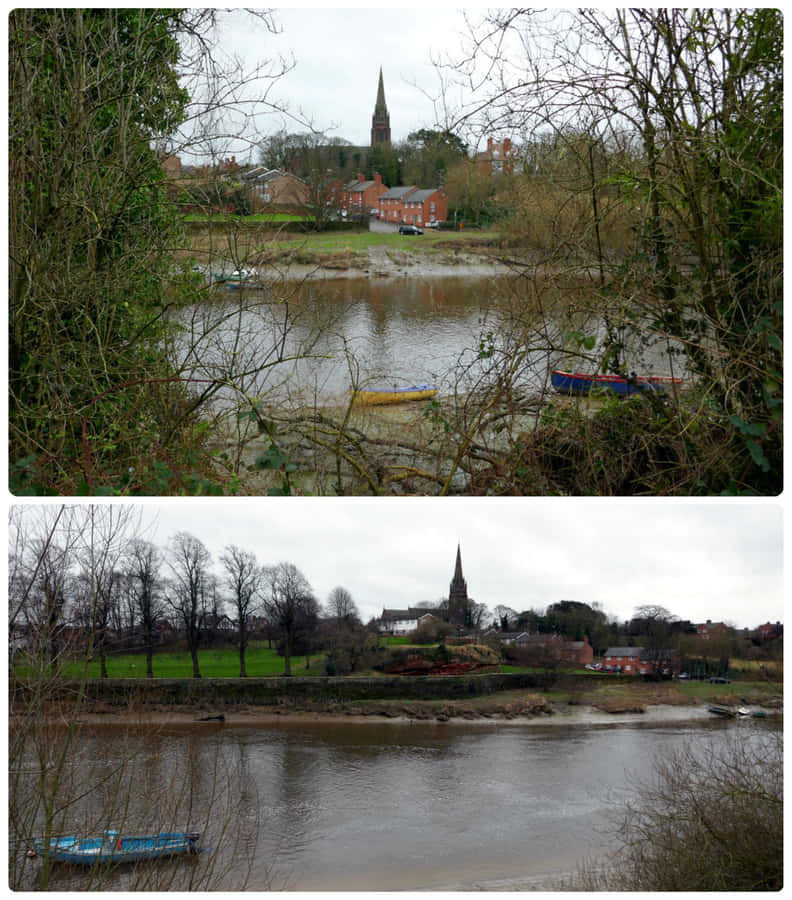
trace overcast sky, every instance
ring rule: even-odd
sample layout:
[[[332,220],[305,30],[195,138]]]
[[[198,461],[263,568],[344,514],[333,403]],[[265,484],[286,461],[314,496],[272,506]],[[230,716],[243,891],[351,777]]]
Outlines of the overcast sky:
[[[280,33],[272,35],[262,23],[241,10],[221,13],[218,20],[219,49],[227,55],[239,57],[249,70],[282,57],[295,63],[292,69],[272,86],[269,100],[286,105],[295,116],[309,121],[316,130],[368,147],[380,67],[383,71],[384,86],[394,143],[405,139],[409,133],[423,127],[431,128],[445,120],[442,105],[434,102],[440,95],[440,82],[432,61],[459,57],[466,32],[465,14],[477,20],[485,9],[423,8],[380,9],[356,8],[346,9],[289,7],[275,9],[272,15]],[[303,132],[308,129],[282,115],[257,116],[257,129],[269,135],[284,127],[291,132]],[[258,161],[255,151],[240,142],[230,146],[244,160]],[[448,98],[455,107],[460,96],[452,93]]]
[[[384,608],[401,608],[447,596],[459,541],[469,596],[492,609],[500,603],[518,610],[540,609],[563,599],[599,604],[611,618],[629,619],[640,604],[660,604],[677,616],[697,622],[722,620],[743,628],[783,619],[782,570],[782,509],[776,502],[597,501],[538,499],[499,501],[456,499],[237,499],[233,501],[162,502],[143,505],[144,520],[154,523],[150,538],[162,545],[180,529],[201,538],[215,558],[231,543],[255,552],[261,563],[293,562],[304,573],[321,602],[337,584],[351,591],[365,622]]]

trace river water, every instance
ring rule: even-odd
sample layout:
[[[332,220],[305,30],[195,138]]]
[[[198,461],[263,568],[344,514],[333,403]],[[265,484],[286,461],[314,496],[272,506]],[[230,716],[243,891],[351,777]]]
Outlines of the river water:
[[[545,288],[539,296],[533,283],[517,276],[467,276],[430,276],[349,278],[275,282],[265,289],[215,287],[212,300],[188,310],[182,317],[185,330],[173,353],[196,378],[207,377],[228,381],[249,396],[287,398],[302,404],[336,404],[345,397],[350,387],[434,383],[442,394],[470,388],[482,379],[499,377],[508,361],[510,378],[517,384],[538,390],[546,386],[550,368],[568,363],[590,369],[596,362],[571,361],[570,352],[581,348],[569,334],[604,336],[602,316],[580,311],[591,299],[591,290],[575,286]],[[621,336],[629,348],[628,365],[632,370],[671,375],[670,357],[662,340],[640,345],[626,333]]]
[[[634,782],[649,779],[653,760],[692,743],[721,745],[732,735],[744,741],[766,740],[771,726],[758,720],[624,721],[618,718],[576,723],[474,723],[356,722],[341,718],[311,723],[285,721],[258,727],[219,726],[165,727],[155,734],[141,733],[129,776],[136,796],[151,793],[148,802],[162,813],[170,807],[174,820],[205,831],[205,841],[217,846],[205,859],[221,859],[213,888],[240,889],[243,845],[251,860],[244,888],[316,891],[541,889],[609,847],[608,835],[601,830],[609,813],[633,788]],[[92,764],[82,774],[83,783],[102,782],[130,747],[117,728],[102,727],[80,732],[79,758]],[[82,806],[98,807],[101,795],[106,805],[123,790],[91,791]],[[80,888],[80,875],[59,873],[52,888]],[[129,888],[121,873],[109,887]]]

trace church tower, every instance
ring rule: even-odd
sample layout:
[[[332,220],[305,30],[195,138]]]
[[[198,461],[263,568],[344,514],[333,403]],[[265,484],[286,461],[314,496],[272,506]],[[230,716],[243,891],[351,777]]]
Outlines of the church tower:
[[[371,146],[382,143],[390,143],[391,139],[391,132],[388,112],[385,100],[383,77],[381,67],[380,69],[377,96],[374,112],[372,117],[371,138]]]
[[[462,574],[461,553],[460,547],[458,543],[454,574],[450,586],[448,604],[449,620],[451,624],[460,625],[466,624],[469,601],[466,581]]]

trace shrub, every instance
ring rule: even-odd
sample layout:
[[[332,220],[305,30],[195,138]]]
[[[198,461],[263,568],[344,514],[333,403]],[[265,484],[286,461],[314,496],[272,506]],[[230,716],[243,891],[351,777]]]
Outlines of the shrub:
[[[618,848],[605,865],[583,871],[575,883],[565,889],[624,891],[717,891],[781,890],[783,883],[783,777],[782,734],[778,732],[732,740],[719,749],[698,746],[687,748],[657,762],[654,782],[637,786],[633,796],[616,820],[615,831]]]

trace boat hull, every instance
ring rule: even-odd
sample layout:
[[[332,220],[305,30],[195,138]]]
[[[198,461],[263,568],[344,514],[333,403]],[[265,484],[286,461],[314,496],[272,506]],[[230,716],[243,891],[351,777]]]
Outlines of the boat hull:
[[[53,839],[48,843],[42,840],[32,841],[33,855],[44,856],[54,861],[76,865],[119,864],[161,859],[175,856],[198,853],[197,841],[199,834],[191,832],[170,832],[147,836],[126,836],[113,832],[107,832],[105,836],[92,838],[62,837]]]
[[[631,380],[615,375],[594,375],[579,373],[571,373],[555,369],[551,374],[551,383],[554,389],[560,393],[571,394],[588,394],[599,391],[607,391],[620,395],[628,395],[651,391],[667,391],[671,386],[682,384],[682,379],[660,376],[639,376]]]
[[[387,388],[368,390],[351,390],[355,403],[369,405],[378,405],[407,402],[409,401],[429,399],[437,394],[437,389],[431,385],[419,385],[418,386]]]

